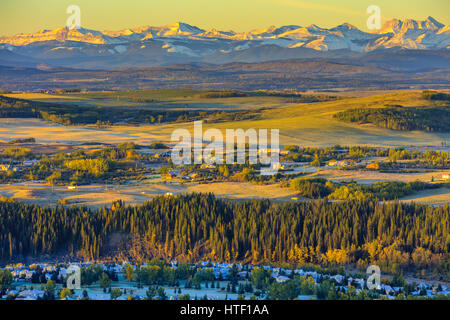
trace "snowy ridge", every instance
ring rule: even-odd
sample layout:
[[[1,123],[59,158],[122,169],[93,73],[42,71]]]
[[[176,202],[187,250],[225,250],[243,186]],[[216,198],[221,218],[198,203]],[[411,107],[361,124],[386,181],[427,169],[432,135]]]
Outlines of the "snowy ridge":
[[[35,58],[54,65],[83,67],[83,61],[91,61],[91,66],[94,59],[103,59],[114,56],[114,60],[109,60],[112,68],[121,65],[135,65],[156,65],[194,61],[203,61],[212,62],[229,60],[226,55],[233,57],[232,61],[260,61],[259,57],[267,57],[275,45],[283,51],[283,55],[290,58],[312,56],[311,51],[325,52],[340,51],[349,51],[360,54],[379,51],[406,49],[419,50],[445,50],[450,48],[450,28],[431,17],[422,21],[409,19],[403,20],[393,19],[385,23],[379,31],[372,33],[365,32],[352,25],[347,23],[328,29],[313,24],[308,26],[290,25],[278,27],[274,26],[238,33],[231,30],[223,31],[215,29],[207,30],[181,22],[163,26],[145,26],[114,31],[105,30],[101,31],[83,28],[70,30],[64,27],[55,29],[0,37],[0,50],[6,50],[17,55]],[[272,59],[279,59],[276,55]],[[237,56],[240,51],[243,55]]]

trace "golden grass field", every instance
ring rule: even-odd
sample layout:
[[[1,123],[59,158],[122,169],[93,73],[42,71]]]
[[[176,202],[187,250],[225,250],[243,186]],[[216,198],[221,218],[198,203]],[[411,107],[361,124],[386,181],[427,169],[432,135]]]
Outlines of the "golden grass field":
[[[420,203],[438,205],[443,205],[450,202],[450,188],[440,188],[438,189],[426,190],[418,192],[412,195],[408,196],[402,198],[401,201],[406,202],[410,202],[412,201]]]
[[[388,173],[376,171],[347,170],[327,170],[322,169],[318,172],[313,174],[313,176],[321,177],[338,182],[354,180],[356,182],[360,184],[371,184],[378,181],[393,181],[411,182],[417,180],[425,182],[437,181],[443,177],[441,176],[450,174],[450,170],[437,170],[432,172],[414,173]]]
[[[211,108],[217,108],[226,104],[238,109],[269,107],[263,111],[260,119],[241,121],[204,124],[204,130],[212,127],[220,129],[224,134],[226,129],[240,128],[245,129],[271,128],[280,130],[280,145],[293,144],[322,147],[336,144],[347,145],[399,146],[406,145],[424,146],[429,145],[440,145],[442,141],[450,141],[450,133],[433,133],[417,131],[407,132],[378,128],[374,126],[345,123],[332,118],[333,114],[351,108],[374,108],[388,105],[419,106],[429,105],[430,101],[422,100],[420,92],[406,91],[405,92],[385,93],[379,95],[356,97],[347,97],[341,100],[316,103],[307,103],[297,104],[287,103],[286,98],[272,97],[252,97],[213,99]],[[128,141],[145,144],[157,141],[169,142],[173,130],[181,128],[193,131],[193,123],[176,123],[156,125],[119,125],[104,129],[76,126],[66,127],[32,119],[0,119],[0,139],[7,140],[13,137],[34,136],[38,141],[47,142],[92,142],[117,143]],[[184,105],[189,101],[188,108],[194,108],[198,105],[209,104],[203,99],[196,101],[189,97],[174,97]],[[45,101],[49,95],[35,94],[14,95],[14,96]],[[70,99],[83,94],[71,95],[66,96],[62,94],[60,99]],[[100,97],[88,96],[94,100],[103,101]],[[111,98],[112,93],[107,97]]]
[[[265,185],[258,185],[249,183],[229,182],[206,184],[192,184],[178,185],[172,184],[130,185],[112,186],[96,185],[80,186],[75,190],[68,190],[63,187],[52,187],[39,183],[26,183],[10,185],[0,185],[0,195],[16,199],[26,203],[44,205],[55,205],[60,200],[66,200],[68,205],[76,204],[99,208],[105,206],[110,206],[113,201],[120,200],[132,205],[141,203],[154,197],[170,193],[174,194],[196,192],[206,193],[211,192],[217,197],[239,200],[250,199],[269,199],[275,201],[287,201],[297,196],[295,191],[289,188],[281,188],[279,184]],[[438,189],[424,190],[402,198],[401,201],[413,201],[423,203],[440,205],[450,202],[450,188],[440,188]],[[409,181],[405,176],[402,181]]]
[[[4,196],[12,198],[28,203],[36,203],[42,205],[54,205],[60,200],[65,199],[70,204],[85,205],[93,207],[101,207],[110,205],[113,201],[121,199],[127,204],[134,204],[141,203],[154,197],[168,193],[176,194],[181,193],[200,192],[205,193],[212,192],[218,197],[222,197],[232,199],[260,199],[287,200],[296,195],[294,191],[288,188],[281,188],[278,184],[270,185],[258,185],[249,183],[227,182],[204,184],[149,184],[112,186],[96,185],[80,186],[75,190],[69,190],[63,187],[52,187],[39,183],[26,183],[6,185],[0,185],[0,196]]]

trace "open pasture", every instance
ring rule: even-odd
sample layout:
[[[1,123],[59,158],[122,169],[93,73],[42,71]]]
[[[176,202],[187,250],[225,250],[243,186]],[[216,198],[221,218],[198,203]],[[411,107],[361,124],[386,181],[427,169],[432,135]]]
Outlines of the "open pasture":
[[[346,123],[333,118],[333,114],[350,108],[378,108],[391,105],[400,105],[407,107],[427,106],[432,103],[421,98],[421,94],[417,92],[400,92],[379,95],[347,98],[341,100],[311,103],[287,103],[286,98],[274,97],[247,97],[212,99],[211,108],[223,108],[222,101],[240,101],[240,105],[255,109],[265,107],[258,119],[238,121],[213,123],[203,123],[204,130],[211,128],[219,128],[223,133],[227,129],[271,128],[280,130],[280,145],[292,144],[321,147],[338,144],[343,145],[404,146],[439,146],[443,141],[450,142],[450,134],[418,131],[397,131],[381,128],[368,124]],[[64,126],[33,119],[0,119],[0,140],[8,140],[14,137],[32,136],[41,142],[89,142],[118,143],[129,141],[145,144],[157,141],[170,143],[172,131],[176,129],[187,129],[192,132],[193,128],[192,122],[182,122],[147,125],[118,125],[107,128],[97,128],[93,126]],[[89,94],[86,100],[92,102],[93,94]],[[80,93],[68,95],[73,96],[84,95]],[[229,105],[238,104],[229,102]]]

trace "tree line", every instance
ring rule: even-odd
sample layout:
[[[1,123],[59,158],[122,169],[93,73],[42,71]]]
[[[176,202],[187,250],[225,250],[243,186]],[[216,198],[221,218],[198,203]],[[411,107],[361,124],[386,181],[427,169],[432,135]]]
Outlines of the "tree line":
[[[341,182],[341,183],[329,181],[323,178],[305,177],[307,178],[295,178],[290,181],[290,187],[296,191],[302,196],[312,199],[318,199],[328,197],[329,199],[342,200],[361,200],[365,199],[393,200],[412,194],[415,192],[427,189],[435,189],[447,185],[444,183],[436,183],[432,184],[424,182],[418,180],[409,182],[393,181],[377,181],[370,185],[358,184],[354,182]]]
[[[430,132],[450,132],[450,109],[448,107],[421,107],[423,108],[410,107],[406,108],[401,106],[393,106],[395,107],[375,108],[365,108],[349,109],[335,114],[333,117],[339,120],[347,122],[367,123],[371,123],[379,127],[395,130],[406,131],[418,130]]]
[[[191,261],[203,259],[232,262],[237,261],[257,263],[309,263],[320,264],[377,262],[386,267],[424,267],[436,266],[447,259],[450,248],[450,205],[436,207],[395,202],[383,203],[371,200],[358,200],[339,202],[330,202],[326,200],[292,203],[272,203],[268,200],[234,201],[215,198],[213,194],[189,194],[157,197],[139,206],[126,206],[120,201],[107,208],[95,210],[84,207],[42,207],[15,202],[0,202],[0,258],[5,261],[21,255],[58,254],[62,252],[81,255],[87,260],[100,259],[105,256],[123,254],[125,258],[137,260],[155,257]],[[121,235],[125,242],[112,248],[109,240],[112,235]]]

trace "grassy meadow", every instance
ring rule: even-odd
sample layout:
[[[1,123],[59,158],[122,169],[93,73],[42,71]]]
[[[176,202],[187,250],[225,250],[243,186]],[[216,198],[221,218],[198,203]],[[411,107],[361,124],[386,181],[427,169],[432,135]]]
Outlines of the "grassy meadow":
[[[161,90],[137,92],[132,91],[122,92],[74,93],[64,94],[39,94],[31,93],[8,95],[13,97],[41,101],[110,106],[125,106],[144,108],[162,108],[171,107],[185,109],[210,109],[225,110],[226,108],[239,110],[265,108],[258,119],[204,124],[204,129],[213,127],[223,130],[237,128],[274,128],[280,130],[280,145],[292,144],[322,147],[336,144],[347,145],[357,145],[364,144],[378,146],[440,145],[444,141],[450,141],[450,134],[418,131],[397,131],[375,127],[369,124],[346,123],[332,118],[335,113],[354,108],[378,108],[386,106],[399,105],[406,107],[430,106],[437,103],[423,99],[420,92],[409,91],[377,94],[370,96],[345,96],[340,100],[310,103],[293,103],[287,97],[259,96],[206,99],[197,97],[200,91],[186,89],[184,90]],[[78,142],[95,141],[109,143],[118,143],[126,141],[133,141],[137,143],[150,143],[156,141],[170,142],[172,130],[181,128],[193,131],[192,123],[172,123],[149,125],[120,125],[102,129],[86,126],[62,126],[33,119],[0,119],[0,139],[6,140],[10,137],[31,136],[42,142],[59,141],[74,141]],[[157,102],[132,102],[131,98],[138,99],[155,99]]]

